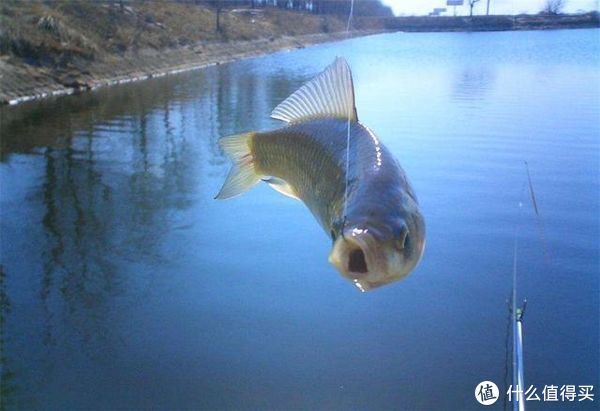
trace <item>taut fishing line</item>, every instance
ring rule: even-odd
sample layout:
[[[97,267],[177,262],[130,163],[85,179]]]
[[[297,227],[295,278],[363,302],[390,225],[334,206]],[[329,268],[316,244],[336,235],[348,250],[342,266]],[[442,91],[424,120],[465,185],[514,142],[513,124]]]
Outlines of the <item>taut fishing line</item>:
[[[344,230],[346,221],[347,211],[348,190],[349,180],[350,144],[350,138],[351,118],[353,107],[349,106],[348,105],[347,126],[346,156],[345,184],[344,196],[343,215],[343,220],[341,230],[342,237],[344,234]],[[350,5],[350,9],[346,27],[346,37],[348,38],[350,34],[351,23],[352,21],[354,4],[354,0],[351,0]]]

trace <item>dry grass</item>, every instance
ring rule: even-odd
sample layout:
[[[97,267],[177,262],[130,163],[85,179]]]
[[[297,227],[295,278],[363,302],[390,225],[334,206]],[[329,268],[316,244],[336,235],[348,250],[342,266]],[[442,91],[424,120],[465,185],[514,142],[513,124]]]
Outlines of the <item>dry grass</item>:
[[[31,65],[57,67],[136,52],[142,49],[160,50],[213,41],[245,40],[303,34],[340,31],[344,29],[345,23],[338,18],[276,9],[238,10],[223,10],[221,14],[221,31],[217,33],[214,9],[191,3],[180,3],[164,0],[126,2],[123,8],[116,2],[94,2],[87,0],[24,1],[16,0],[3,0],[0,5],[0,56],[18,58]]]

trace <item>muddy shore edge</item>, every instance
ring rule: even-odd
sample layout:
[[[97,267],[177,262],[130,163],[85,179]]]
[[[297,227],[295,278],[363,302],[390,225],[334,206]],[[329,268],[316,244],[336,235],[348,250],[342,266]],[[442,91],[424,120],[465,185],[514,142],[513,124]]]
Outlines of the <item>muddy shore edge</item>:
[[[23,102],[55,96],[75,94],[107,86],[133,82],[206,67],[283,51],[302,48],[322,43],[339,41],[351,38],[382,33],[386,30],[364,30],[348,33],[342,32],[309,34],[300,36],[225,42],[208,42],[186,47],[162,51],[144,50],[118,58],[95,63],[90,67],[83,70],[72,69],[61,72],[40,72],[26,66],[19,67],[0,62],[0,105],[15,105]]]

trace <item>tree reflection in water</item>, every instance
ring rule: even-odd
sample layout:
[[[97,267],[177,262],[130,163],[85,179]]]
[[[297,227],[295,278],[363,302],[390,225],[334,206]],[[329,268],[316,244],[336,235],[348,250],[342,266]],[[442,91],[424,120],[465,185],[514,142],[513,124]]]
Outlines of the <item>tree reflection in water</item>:
[[[41,406],[43,398],[35,398],[35,393],[47,386],[62,365],[55,362],[59,351],[72,350],[74,355],[83,355],[93,361],[111,362],[125,340],[118,325],[129,309],[143,303],[144,295],[154,282],[155,268],[168,265],[171,257],[164,252],[163,239],[173,230],[181,227],[179,211],[189,209],[201,198],[214,196],[202,176],[222,178],[228,165],[217,143],[219,136],[273,126],[267,115],[282,96],[291,93],[301,80],[258,76],[227,65],[182,75],[101,90],[83,95],[1,109],[0,160],[7,166],[16,156],[32,158],[40,166],[42,183],[33,181],[23,204],[27,214],[40,217],[18,223],[29,228],[23,234],[43,228],[42,248],[32,246],[19,251],[20,255],[3,255],[9,270],[1,276],[2,342],[2,404],[9,404],[13,397],[20,406]],[[35,307],[24,307],[12,321],[9,300],[11,278],[33,268],[38,282],[27,287],[37,290],[38,302]],[[23,347],[22,335],[36,335],[36,340]],[[23,268],[21,261],[40,261]],[[27,372],[32,363],[37,363],[35,372]],[[8,367],[14,363],[18,372]]]

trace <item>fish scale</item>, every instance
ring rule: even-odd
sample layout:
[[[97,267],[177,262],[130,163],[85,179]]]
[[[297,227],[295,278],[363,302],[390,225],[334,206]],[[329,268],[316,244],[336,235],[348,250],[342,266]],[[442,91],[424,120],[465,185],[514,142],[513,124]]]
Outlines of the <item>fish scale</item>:
[[[343,219],[344,186],[347,171],[345,162],[346,150],[345,146],[347,121],[336,119],[319,119],[303,123],[295,124],[276,130],[263,133],[255,133],[251,141],[251,148],[257,172],[267,176],[273,176],[283,179],[290,185],[319,221],[327,233],[334,229],[335,222]],[[397,163],[385,149],[384,167],[377,167],[376,145],[369,135],[369,131],[361,123],[355,122],[350,127],[350,165],[348,173],[348,207],[352,208],[353,195],[363,183],[367,188],[369,184],[365,179],[381,177],[384,173],[399,174],[393,168]]]

